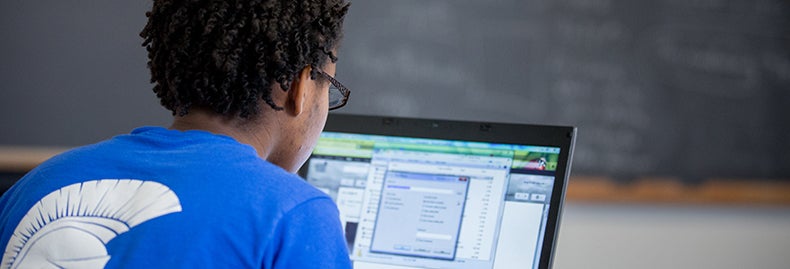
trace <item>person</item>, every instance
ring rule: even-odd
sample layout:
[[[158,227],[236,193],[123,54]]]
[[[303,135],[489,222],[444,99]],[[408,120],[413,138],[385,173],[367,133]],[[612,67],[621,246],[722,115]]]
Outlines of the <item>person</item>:
[[[352,268],[339,220],[337,207],[330,198],[294,174],[310,154],[325,123],[329,110],[345,104],[350,92],[335,79],[338,44],[342,36],[342,24],[350,4],[341,0],[276,1],[213,0],[155,0],[141,35],[148,54],[153,90],[163,106],[173,112],[174,118],[171,128],[142,127],[102,142],[68,151],[45,162],[21,178],[0,200],[0,243],[5,249],[0,267],[12,268]]]

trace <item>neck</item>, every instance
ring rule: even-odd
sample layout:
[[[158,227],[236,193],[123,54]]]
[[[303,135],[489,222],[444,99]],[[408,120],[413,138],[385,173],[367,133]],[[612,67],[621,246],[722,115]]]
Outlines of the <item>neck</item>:
[[[265,121],[265,118],[251,119],[242,119],[237,117],[218,114],[206,109],[196,109],[192,108],[188,115],[175,117],[170,129],[185,131],[188,130],[201,130],[223,135],[230,136],[240,143],[252,146],[256,151],[260,158],[268,160],[275,150],[272,146],[277,145],[278,134],[265,128],[266,124],[261,124],[261,121]]]

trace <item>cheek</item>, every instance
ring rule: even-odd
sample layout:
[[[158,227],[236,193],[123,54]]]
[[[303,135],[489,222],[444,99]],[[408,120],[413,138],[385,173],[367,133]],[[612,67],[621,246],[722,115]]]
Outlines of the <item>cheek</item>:
[[[298,162],[294,170],[299,169],[309,157],[312,152],[325,125],[328,114],[328,101],[326,105],[320,106],[314,106],[315,111],[312,111],[305,127],[300,134],[302,137],[301,142],[295,144],[294,147],[298,153],[296,157]]]
[[[316,110],[311,113],[311,121],[316,141],[324,127],[328,116],[329,94],[328,85],[324,90],[322,86],[321,94],[322,93],[319,99],[319,105],[313,107]]]
[[[314,147],[325,125],[328,114],[328,101],[327,104],[324,104],[316,109],[319,111],[314,111],[311,116],[310,125],[306,133],[308,137],[311,152],[313,146]]]

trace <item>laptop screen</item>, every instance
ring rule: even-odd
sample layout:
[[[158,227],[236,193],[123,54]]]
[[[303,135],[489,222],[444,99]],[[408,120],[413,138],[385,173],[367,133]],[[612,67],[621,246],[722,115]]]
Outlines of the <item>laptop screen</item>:
[[[338,206],[351,258],[356,269],[373,268],[539,268],[555,187],[557,181],[564,182],[557,174],[561,151],[560,147],[417,137],[332,131],[324,131],[302,172],[307,181],[333,198]]]

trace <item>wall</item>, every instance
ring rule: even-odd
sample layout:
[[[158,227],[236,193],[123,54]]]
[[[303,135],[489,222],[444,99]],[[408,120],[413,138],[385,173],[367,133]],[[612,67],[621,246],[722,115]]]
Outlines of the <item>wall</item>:
[[[571,202],[566,206],[561,226],[555,265],[557,269],[583,268],[590,269],[646,269],[683,268],[706,269],[737,269],[746,268],[779,269],[787,268],[790,263],[790,258],[787,254],[790,244],[790,208],[743,206],[691,206],[678,204],[672,205],[580,203]]]

